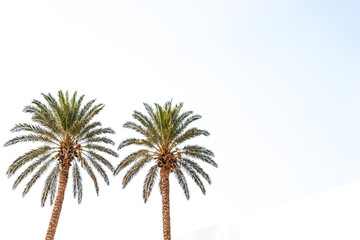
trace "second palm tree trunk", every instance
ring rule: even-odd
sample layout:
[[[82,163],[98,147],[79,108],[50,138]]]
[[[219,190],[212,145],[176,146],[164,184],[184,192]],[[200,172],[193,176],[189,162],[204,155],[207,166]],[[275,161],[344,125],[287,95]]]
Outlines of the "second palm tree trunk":
[[[162,204],[163,224],[163,230],[164,240],[171,240],[171,236],[170,217],[170,208],[169,187],[169,176],[170,172],[169,169],[163,168],[162,168],[160,172],[161,180],[161,186]]]
[[[69,172],[69,165],[65,165],[61,167],[59,179],[59,184],[57,193],[49,225],[46,236],[45,240],[53,240],[55,235],[56,230],[62,207],[66,188],[68,180]]]

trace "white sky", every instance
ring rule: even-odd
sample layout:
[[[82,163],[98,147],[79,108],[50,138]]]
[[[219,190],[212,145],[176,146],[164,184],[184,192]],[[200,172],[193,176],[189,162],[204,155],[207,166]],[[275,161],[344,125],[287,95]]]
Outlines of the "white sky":
[[[190,183],[191,200],[187,201],[175,179],[171,180],[171,205],[172,233],[175,238],[197,229],[215,224],[230,212],[244,214],[360,179],[360,93],[359,69],[360,59],[360,3],[356,1],[199,1],[90,1],[65,0],[58,2],[40,1],[0,1],[0,67],[2,114],[0,129],[0,144],[15,136],[9,132],[15,123],[29,122],[31,117],[21,111],[33,99],[41,99],[40,92],[55,94],[59,90],[77,91],[89,100],[95,98],[106,106],[98,118],[106,126],[112,127],[117,133],[113,138],[117,145],[133,132],[122,128],[123,123],[130,120],[133,110],[145,111],[141,103],[163,103],[172,98],[174,102],[185,102],[184,108],[204,116],[196,125],[209,131],[212,136],[200,138],[195,141],[214,151],[219,169],[201,164],[211,175],[214,184],[207,186],[207,193],[204,197],[195,185]],[[162,239],[161,198],[156,187],[147,204],[142,202],[142,183],[147,171],[142,171],[125,190],[120,189],[123,174],[110,178],[110,186],[102,184],[98,198],[90,182],[86,185],[82,204],[78,205],[68,188],[56,235],[58,239]],[[0,154],[1,224],[0,239],[44,239],[52,208],[48,206],[40,208],[40,199],[45,177],[41,178],[25,198],[21,197],[24,183],[13,192],[11,187],[16,177],[7,179],[5,172],[16,157],[31,148],[31,143],[1,149]],[[128,151],[122,150],[119,158],[125,157]],[[111,159],[116,166],[120,159]]]
[[[356,240],[360,239],[360,232],[357,230],[360,223],[360,181],[357,181],[313,194],[281,204],[240,216],[229,216],[227,220],[221,223],[197,231],[177,239],[178,240],[261,240],[265,239],[270,240],[317,240],[321,239],[334,240],[342,239],[351,240]]]

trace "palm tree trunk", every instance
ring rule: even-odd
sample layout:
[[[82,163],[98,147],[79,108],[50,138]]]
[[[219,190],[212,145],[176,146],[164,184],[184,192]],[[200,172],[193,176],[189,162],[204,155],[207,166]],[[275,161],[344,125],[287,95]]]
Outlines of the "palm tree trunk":
[[[162,205],[163,225],[163,230],[164,240],[171,240],[170,216],[170,208],[169,187],[169,176],[170,172],[169,169],[165,168],[161,168],[160,173],[161,180],[161,185]]]
[[[46,236],[45,240],[53,240],[54,238],[57,226],[61,211],[64,198],[65,190],[67,185],[69,173],[69,170],[70,166],[68,165],[62,165],[61,167],[59,179],[59,184],[57,193],[49,225]]]

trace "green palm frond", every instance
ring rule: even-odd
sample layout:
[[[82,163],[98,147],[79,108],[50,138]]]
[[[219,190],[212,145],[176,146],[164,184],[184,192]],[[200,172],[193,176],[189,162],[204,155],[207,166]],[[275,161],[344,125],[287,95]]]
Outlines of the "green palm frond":
[[[183,151],[181,152],[186,153],[192,153],[201,155],[209,157],[214,157],[214,156],[213,152],[209,150],[204,147],[196,145],[187,145],[182,148]]]
[[[190,196],[188,187],[186,179],[182,171],[178,168],[176,168],[174,172],[175,174],[176,179],[177,179],[179,184],[182,188],[184,192],[186,199],[188,199],[189,201]]]
[[[96,176],[95,175],[92,170],[91,166],[86,163],[88,162],[84,162],[84,167],[87,172],[91,178],[94,184],[94,185],[97,195],[99,195],[99,188]]]
[[[132,145],[136,145],[145,146],[149,148],[155,148],[155,147],[150,141],[143,139],[131,138],[129,138],[120,143],[118,150],[126,146]]]
[[[201,117],[200,115],[193,115],[189,117],[190,116],[186,115],[184,116],[184,120],[180,121],[177,123],[177,127],[173,132],[173,133],[172,137],[175,138],[181,134],[185,129],[186,131],[187,126],[191,123],[202,118]],[[193,113],[190,111],[186,113]]]
[[[110,162],[105,158],[99,154],[93,151],[85,151],[85,154],[83,154],[89,158],[93,158],[97,160],[104,165],[112,172],[114,172],[114,168]]]
[[[103,109],[104,105],[102,104],[98,104],[94,106],[85,113],[84,116],[82,116],[81,120],[83,121],[85,125],[89,123],[92,118],[96,115]]]
[[[191,160],[186,158],[182,158],[181,162],[182,161],[183,161],[187,163],[190,167],[198,173],[210,184],[211,184],[211,180],[208,174],[195,162]]]
[[[188,146],[184,146],[181,151],[182,155],[183,155],[195,158],[203,161],[215,167],[219,167],[218,166],[214,160],[212,159],[214,156],[214,154],[209,150],[203,147],[196,145],[186,145]]]
[[[101,165],[98,164],[93,158],[89,158],[89,159],[91,163],[98,172],[102,177],[107,185],[109,185],[110,181],[109,183],[109,179],[105,171],[101,166]]]
[[[78,197],[78,203],[80,204],[82,200],[82,179],[80,170],[75,160],[72,172],[73,182],[73,194],[74,198]]]
[[[60,115],[62,110],[57,101],[50,93],[48,94],[41,93],[41,94],[44,98],[48,104],[51,109],[51,111],[45,111],[47,112],[51,115],[55,115],[59,116]]]
[[[49,192],[51,196],[54,195],[57,188],[58,181],[58,177],[60,172],[60,166],[61,165],[57,164],[56,165],[52,170],[48,176],[45,182],[45,186],[44,186],[42,195],[41,200],[41,206],[43,207],[45,204],[49,194]],[[53,201],[52,199],[50,202],[50,205],[52,205]]]
[[[110,128],[95,128],[97,129],[93,129],[86,132],[82,132],[81,135],[81,140],[83,140],[95,137],[96,136],[104,134],[115,134],[114,130],[113,130]]]
[[[145,203],[146,203],[150,195],[154,184],[157,178],[158,173],[159,169],[157,165],[155,165],[151,167],[147,175],[146,176],[143,187],[143,198]]]
[[[173,117],[173,121],[175,126],[181,126],[186,119],[193,114],[193,111],[187,111],[180,114],[180,112],[178,112],[182,109],[180,107],[177,114],[177,115]],[[198,116],[200,115],[196,115],[194,116]]]
[[[79,120],[78,120],[74,122],[74,127],[73,125],[74,130],[72,131],[78,132],[80,136],[84,136],[90,131],[97,128],[97,127],[101,127],[102,125],[101,123],[96,121],[94,122],[89,123],[86,125],[85,125]]]
[[[40,165],[45,161],[51,156],[51,152],[50,154],[45,155],[41,157],[36,161],[34,162],[29,166],[20,174],[16,180],[13,185],[13,189],[14,189],[20,184],[23,179],[31,173]]]
[[[110,144],[114,146],[115,145],[114,141],[113,141],[110,139],[106,137],[95,137],[93,138],[89,138],[84,141],[84,143],[101,143]]]
[[[33,176],[28,183],[27,183],[25,188],[23,192],[23,196],[25,196],[29,191],[34,184],[48,168],[51,164],[54,161],[51,159],[47,161],[41,166],[41,167]]]
[[[50,131],[43,128],[39,126],[23,123],[25,124],[16,124],[14,128],[11,129],[11,132],[27,131],[36,134],[48,137],[48,138],[53,139],[57,141],[60,141],[55,134],[54,134]]]
[[[55,144],[57,143],[50,138],[46,136],[41,135],[29,134],[27,135],[19,136],[15,137],[4,144],[5,147],[16,144],[22,142],[38,142],[51,144]]]
[[[37,108],[33,106],[25,106],[24,110],[22,110],[26,113],[30,113],[33,114],[32,119],[34,122],[39,124],[40,125],[45,127],[51,131],[55,133],[60,133],[61,131],[59,127],[60,126],[54,116],[50,115],[47,113],[43,113]]]
[[[95,144],[87,144],[83,146],[84,148],[98,151],[106,153],[115,157],[118,157],[118,154],[114,151],[109,148],[99,145]]]
[[[121,161],[117,168],[115,169],[114,173],[115,175],[119,173],[121,170],[125,168],[130,164],[142,157],[144,157],[150,155],[150,151],[145,149],[142,149],[129,155]]]
[[[191,128],[186,131],[181,135],[176,138],[175,138],[173,142],[177,145],[178,145],[186,141],[198,136],[205,135],[203,136],[208,136],[210,135],[208,131],[204,130],[202,130],[195,128]]]
[[[204,195],[205,195],[206,192],[205,187],[197,173],[193,170],[193,168],[186,163],[184,162],[180,162],[180,164],[182,167],[187,173],[194,181],[198,186],[201,190]]]
[[[79,109],[81,105],[81,103],[84,97],[84,95],[82,95],[78,100],[77,97],[77,92],[75,91],[70,101],[70,110],[69,119],[70,125],[73,125],[77,119],[77,117],[79,113]]]
[[[150,162],[151,158],[151,157],[146,156],[142,158],[129,169],[125,175],[122,182],[123,186],[124,189],[127,185],[132,179],[146,164]]]
[[[57,133],[61,133],[61,125],[62,121],[61,120],[58,116],[60,116],[61,112],[58,112],[57,115],[50,109],[44,104],[37,100],[33,100],[32,103],[37,107],[38,111],[33,113],[32,119],[33,121],[45,126]],[[28,111],[30,109],[26,107],[25,107],[24,111]]]
[[[19,157],[11,164],[6,173],[8,176],[9,177],[15,174],[17,170],[25,164],[31,161],[32,160],[42,156],[43,155],[47,154],[51,149],[51,147],[49,146],[41,146],[26,153]]]
[[[145,103],[143,103],[144,106],[151,119],[155,119],[156,114],[153,109],[149,104]],[[136,112],[135,110],[134,112]]]
[[[126,122],[123,126],[125,128],[131,129],[134,130],[139,133],[146,137],[148,137],[149,134],[148,133],[143,127],[133,122],[129,121],[130,122]]]
[[[140,112],[136,111],[134,111],[133,118],[140,122],[145,128],[146,130],[144,133],[146,132],[148,138],[154,139],[159,138],[159,133],[156,129],[153,123],[148,117],[144,115]],[[124,126],[124,127],[128,128],[125,126]]]
[[[76,136],[80,135],[82,130],[83,130],[85,124],[80,120],[74,120],[74,121],[71,126],[68,130],[69,134],[70,132],[72,136]]]
[[[83,119],[84,116],[89,110],[94,103],[95,101],[95,99],[94,99],[90,101],[81,108],[79,113],[79,117],[77,118],[82,119]]]

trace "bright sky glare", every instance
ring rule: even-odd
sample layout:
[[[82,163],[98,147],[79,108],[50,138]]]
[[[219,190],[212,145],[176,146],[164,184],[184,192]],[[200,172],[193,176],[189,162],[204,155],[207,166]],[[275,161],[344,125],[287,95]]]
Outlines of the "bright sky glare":
[[[34,99],[41,99],[40,92],[56,94],[59,89],[85,94],[87,100],[95,98],[106,106],[98,118],[105,126],[111,126],[116,132],[112,139],[118,144],[133,133],[121,127],[135,110],[145,111],[141,103],[163,103],[171,98],[175,102],[184,102],[184,108],[204,116],[195,125],[211,132],[211,137],[202,137],[193,141],[214,150],[219,169],[201,164],[211,176],[214,184],[206,186],[207,193],[204,197],[196,186],[190,182],[190,201],[186,200],[175,179],[171,179],[171,209],[172,233],[174,238],[195,230],[218,223],[227,213],[245,214],[360,179],[360,80],[359,66],[360,62],[360,3],[356,1],[262,1],[258,0],[230,1],[93,1],[66,0],[59,1],[0,1],[0,67],[2,114],[0,129],[0,144],[15,136],[9,130],[17,123],[30,122],[30,117],[21,110]],[[75,239],[162,239],[161,200],[159,190],[155,189],[146,205],[142,199],[142,184],[146,173],[144,169],[124,190],[120,187],[123,174],[110,178],[110,186],[101,185],[99,198],[90,182],[85,186],[83,202],[78,206],[68,188],[56,235],[56,240]],[[13,177],[8,180],[4,173],[17,156],[33,147],[30,143],[0,149],[1,226],[0,239],[44,238],[52,209],[49,205],[40,208],[40,199],[45,177],[41,178],[25,198],[20,197],[25,183],[12,192]],[[120,158],[126,157],[128,150],[120,150]],[[116,166],[120,159],[111,159]]]

